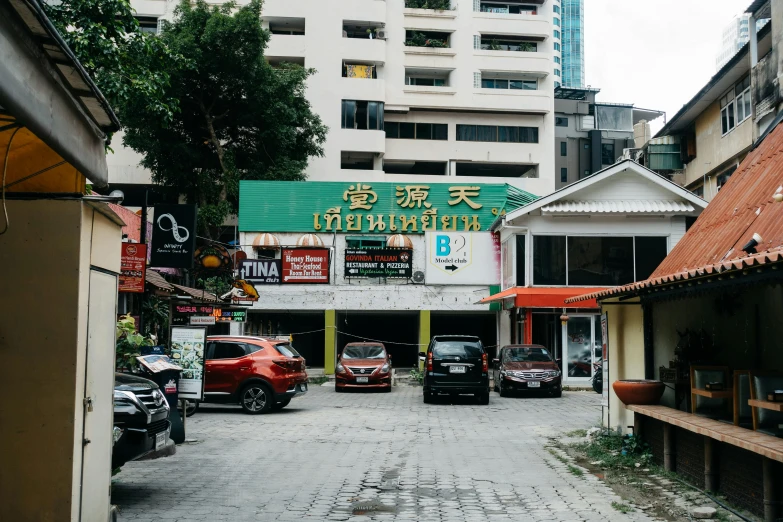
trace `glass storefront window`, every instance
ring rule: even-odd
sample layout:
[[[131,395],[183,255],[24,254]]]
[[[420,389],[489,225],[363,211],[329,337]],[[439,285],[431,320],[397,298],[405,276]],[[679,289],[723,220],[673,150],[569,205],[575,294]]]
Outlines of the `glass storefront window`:
[[[579,316],[570,318],[566,325],[567,375],[570,377],[576,377],[589,378],[592,374],[592,356],[591,352],[592,338],[592,316]]]
[[[543,285],[566,286],[566,236],[533,236],[534,244],[533,281],[535,285]]]
[[[668,237],[635,237],[636,276],[636,280],[641,281],[647,279],[655,270],[667,255],[668,245]]]
[[[634,276],[633,237],[592,237],[570,236],[568,240],[568,285],[573,286],[616,286],[634,282]]]

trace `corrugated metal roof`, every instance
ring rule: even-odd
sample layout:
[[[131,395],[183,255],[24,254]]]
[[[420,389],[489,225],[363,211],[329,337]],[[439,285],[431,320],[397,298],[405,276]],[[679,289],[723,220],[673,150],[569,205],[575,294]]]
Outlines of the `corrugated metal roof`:
[[[695,207],[689,203],[669,200],[586,200],[582,201],[558,201],[542,208],[542,212],[561,213],[587,212],[594,213],[646,213],[695,212]]]
[[[783,125],[778,125],[746,158],[685,235],[655,271],[648,280],[601,292],[599,296],[591,294],[574,298],[576,300],[628,293],[641,289],[660,285],[694,277],[733,270],[742,270],[747,267],[783,261],[783,203],[775,203],[772,196],[783,191]],[[741,248],[752,238],[754,233],[759,234],[763,239],[756,248],[760,253],[747,255]]]

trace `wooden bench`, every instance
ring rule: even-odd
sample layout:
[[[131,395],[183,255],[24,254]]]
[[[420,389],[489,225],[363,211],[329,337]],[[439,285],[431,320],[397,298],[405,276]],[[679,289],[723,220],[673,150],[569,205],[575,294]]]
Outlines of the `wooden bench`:
[[[763,456],[764,507],[766,521],[776,521],[781,513],[781,505],[777,493],[780,485],[773,467],[773,461],[783,463],[783,439],[664,406],[656,405],[627,405],[627,409],[641,415],[663,422],[664,468],[668,471],[674,471],[674,458],[675,450],[671,427],[674,426],[704,436],[705,488],[716,492],[718,483],[718,465],[713,447],[714,440],[737,447]],[[635,434],[642,435],[641,423],[636,416],[634,430]]]

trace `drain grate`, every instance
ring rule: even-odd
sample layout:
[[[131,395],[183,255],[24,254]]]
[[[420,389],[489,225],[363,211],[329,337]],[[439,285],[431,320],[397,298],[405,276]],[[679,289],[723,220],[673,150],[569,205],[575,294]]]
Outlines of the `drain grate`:
[[[394,507],[381,504],[365,503],[359,503],[361,504],[354,505],[352,509],[352,515],[370,515],[374,513],[394,513],[397,511]]]

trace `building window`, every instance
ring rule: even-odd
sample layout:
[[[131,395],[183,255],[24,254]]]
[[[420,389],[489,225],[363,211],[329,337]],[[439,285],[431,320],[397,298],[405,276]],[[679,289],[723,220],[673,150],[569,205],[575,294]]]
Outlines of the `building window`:
[[[560,14],[560,6],[557,5],[553,5],[553,12],[556,14]]]
[[[534,5],[520,5],[515,3],[505,2],[498,2],[493,0],[489,2],[479,2],[474,1],[474,11],[501,14],[529,14],[533,15],[537,14],[538,7]],[[476,8],[478,4],[478,9]]]
[[[533,236],[533,284],[551,286],[615,286],[647,279],[667,255],[668,237],[661,237],[549,236]]]
[[[567,183],[568,179],[567,170],[567,168],[561,168],[560,173],[560,179],[561,183]]]
[[[356,237],[346,237],[346,248],[355,249],[378,248],[386,248],[386,237],[377,236],[365,237],[358,236]]]
[[[554,34],[553,32],[555,38],[560,39],[560,31],[556,30],[554,30]]]
[[[735,166],[717,176],[716,182],[717,184],[717,192],[727,183],[729,179],[736,169],[737,167]]]
[[[560,64],[561,62],[560,58],[558,56],[554,56],[554,61],[556,64]]]
[[[567,143],[566,141],[562,141],[560,144],[560,155],[563,156],[567,156]]]
[[[386,139],[406,139],[429,140],[435,140],[444,141],[448,140],[448,124],[442,124],[422,123],[404,122],[385,122]]]
[[[588,143],[584,143],[584,149],[588,149],[590,148],[590,144]]]
[[[432,78],[416,77],[406,76],[406,85],[431,86],[446,86],[446,79],[442,78]]]
[[[566,117],[556,117],[555,120],[555,125],[561,127],[568,127],[568,118]]]
[[[526,235],[516,235],[516,256],[515,260],[516,266],[516,286],[525,286],[526,254]]]
[[[584,177],[586,177],[590,175],[590,171],[588,170],[584,170]]]
[[[559,18],[556,18],[556,16],[553,20],[555,26],[559,27],[560,26],[560,22]]]
[[[557,88],[561,86],[560,82],[555,81],[554,83],[554,87]]]
[[[342,100],[342,109],[341,128],[346,129],[373,130],[383,130],[384,126],[384,102],[346,100]]]
[[[462,125],[458,124],[456,129],[457,131],[457,141],[497,142],[512,143],[538,143],[538,128],[534,127],[487,126],[479,125]]]
[[[520,80],[498,79],[487,79],[481,78],[481,88],[488,89],[505,89],[528,90],[537,90],[537,80]]]
[[[561,73],[560,69],[556,69],[558,68],[554,69],[554,72],[555,76],[561,77]]]
[[[724,95],[720,101],[722,134],[726,134],[732,130],[738,125],[750,117],[752,113],[750,85],[750,76],[746,76],[745,78],[736,84],[733,89]]]
[[[560,43],[556,42],[554,42],[554,51],[560,52],[561,50],[561,48]]]
[[[474,38],[474,48],[482,50],[503,51],[528,52],[538,52],[537,43],[533,42],[523,41],[518,37],[495,35],[489,35],[479,38],[478,42]],[[476,43],[479,43],[477,48]]]
[[[602,160],[602,164],[606,165],[610,165],[614,164],[616,159],[615,154],[615,144],[602,144],[601,148]]]

